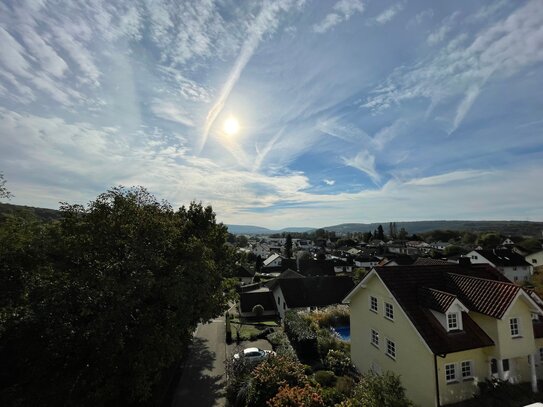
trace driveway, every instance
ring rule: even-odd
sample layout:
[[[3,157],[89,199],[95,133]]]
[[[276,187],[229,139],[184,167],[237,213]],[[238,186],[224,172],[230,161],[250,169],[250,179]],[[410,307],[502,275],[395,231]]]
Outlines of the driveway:
[[[225,377],[225,371],[224,364],[226,352],[225,337],[225,327],[224,316],[211,321],[210,323],[199,325],[194,336],[184,368],[173,398],[172,407],[224,407],[226,401],[224,397]]]
[[[189,348],[189,353],[178,384],[177,384],[173,398],[172,407],[222,407],[226,406],[225,391],[226,381],[224,364],[226,357],[230,357],[241,348],[250,347],[259,347],[263,349],[272,350],[271,344],[266,340],[259,340],[251,342],[243,342],[238,345],[234,343],[229,345],[225,344],[225,324],[224,317],[220,317],[206,324],[199,325],[195,333],[192,343]]]

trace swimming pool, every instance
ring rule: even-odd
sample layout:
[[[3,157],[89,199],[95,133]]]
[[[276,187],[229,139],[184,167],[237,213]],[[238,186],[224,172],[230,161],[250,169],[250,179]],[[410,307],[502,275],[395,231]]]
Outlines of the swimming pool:
[[[350,341],[350,326],[340,326],[342,327],[338,327],[332,328],[338,335],[343,341]]]

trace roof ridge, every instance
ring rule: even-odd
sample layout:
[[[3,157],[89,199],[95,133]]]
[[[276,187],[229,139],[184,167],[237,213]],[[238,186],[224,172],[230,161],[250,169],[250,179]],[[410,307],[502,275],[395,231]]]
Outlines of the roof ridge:
[[[440,290],[435,288],[423,286],[424,287],[420,287],[420,289],[426,289],[438,292],[444,294],[450,295],[456,297],[457,299],[457,295],[449,292],[447,291]]]

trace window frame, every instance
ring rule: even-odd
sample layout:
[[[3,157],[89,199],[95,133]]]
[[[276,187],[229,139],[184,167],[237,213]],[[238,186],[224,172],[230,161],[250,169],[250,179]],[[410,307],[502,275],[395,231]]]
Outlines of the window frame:
[[[462,380],[468,380],[473,379],[474,376],[473,371],[474,370],[473,365],[473,361],[471,360],[460,361],[460,374],[462,378]],[[469,370],[464,370],[465,366],[467,366]],[[464,374],[466,373],[470,373],[468,375]]]
[[[446,314],[447,320],[447,331],[452,331],[459,330],[461,329],[460,320],[460,316],[458,312],[450,312]],[[451,326],[451,318],[454,318],[454,326]]]
[[[370,331],[370,343],[377,348],[380,348],[380,336],[378,331],[372,328]]]
[[[454,363],[449,363],[444,365],[445,380],[447,384],[456,383],[457,381],[457,373],[456,364]],[[452,369],[452,376],[450,370],[450,369]]]
[[[377,313],[378,313],[378,301],[377,297],[373,296],[370,295],[370,311]],[[374,307],[375,304],[375,309]]]
[[[512,317],[510,318],[509,319],[509,325],[510,333],[512,338],[517,338],[521,337],[520,321],[520,317]]]
[[[394,360],[396,360],[397,351],[395,342],[391,340],[388,338],[386,338],[385,343],[386,345],[385,354],[389,357]],[[390,349],[392,349],[392,352],[390,352]]]
[[[392,303],[384,302],[385,306],[384,305],[385,318],[389,320],[394,321],[394,307]]]

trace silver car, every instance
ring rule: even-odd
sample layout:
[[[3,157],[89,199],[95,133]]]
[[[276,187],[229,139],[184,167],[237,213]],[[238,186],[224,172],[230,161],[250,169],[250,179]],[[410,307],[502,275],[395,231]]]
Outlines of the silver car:
[[[234,354],[234,361],[238,361],[241,357],[250,362],[259,362],[265,359],[271,355],[275,355],[275,352],[267,350],[263,350],[259,348],[255,347],[245,348],[241,353]]]

